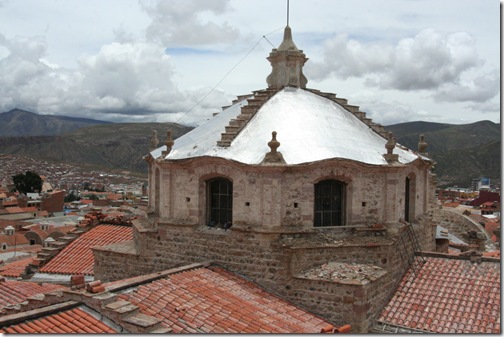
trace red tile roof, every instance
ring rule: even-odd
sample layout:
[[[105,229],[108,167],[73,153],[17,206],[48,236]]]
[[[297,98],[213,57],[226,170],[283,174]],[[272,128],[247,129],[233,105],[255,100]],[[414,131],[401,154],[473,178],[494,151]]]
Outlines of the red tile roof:
[[[5,327],[0,329],[0,333],[27,333],[31,334],[40,333],[116,333],[118,332],[94,317],[80,308],[74,308],[72,309],[58,312],[58,313],[35,319],[26,321],[22,323]]]
[[[9,214],[22,213],[24,213],[23,209],[21,207],[15,206],[13,207],[9,207],[4,209],[5,212]]]
[[[6,243],[9,247],[13,247],[16,245],[26,245],[30,243],[29,240],[25,237],[24,233],[16,232],[12,235],[6,235],[4,234],[0,235],[0,243]]]
[[[470,217],[475,221],[481,224],[482,223],[483,224],[485,229],[489,235],[492,241],[495,242],[499,241],[494,232],[495,229],[500,226],[500,218],[488,218],[483,216],[479,214],[471,214]]]
[[[123,196],[124,195],[111,193],[106,196],[106,198],[109,200],[121,200],[119,199],[123,198]]]
[[[142,313],[162,319],[165,326],[173,329],[173,333],[298,333],[319,333],[321,329],[330,323],[267,292],[251,282],[219,267],[211,266],[210,267],[193,269],[169,276],[137,287],[135,291],[123,294],[118,297],[139,306]]]
[[[1,276],[10,277],[20,277],[23,272],[24,272],[25,268],[29,263],[33,261],[33,257],[29,257],[25,258],[0,266],[0,274]]]
[[[39,271],[43,273],[64,274],[70,275],[77,274],[94,275],[93,266],[94,268],[94,258],[91,247],[99,246],[103,246],[111,244],[133,240],[132,227],[109,225],[98,225],[74,240],[63,249],[45,265]]]
[[[38,212],[38,209],[35,207],[22,207],[22,210],[25,212]]]
[[[60,285],[45,283],[36,283],[32,282],[18,281],[5,280],[0,282],[0,309],[9,306],[19,304],[25,301],[29,297],[39,294],[43,294],[58,290],[66,289],[66,287]]]
[[[379,317],[378,322],[407,328],[439,333],[500,333],[500,263],[490,262],[473,263],[468,260],[428,257],[416,276],[411,269],[406,273],[393,297],[384,308]]]
[[[483,255],[485,257],[498,258],[499,260],[501,255],[499,250],[493,250],[495,251],[483,252],[482,256]]]

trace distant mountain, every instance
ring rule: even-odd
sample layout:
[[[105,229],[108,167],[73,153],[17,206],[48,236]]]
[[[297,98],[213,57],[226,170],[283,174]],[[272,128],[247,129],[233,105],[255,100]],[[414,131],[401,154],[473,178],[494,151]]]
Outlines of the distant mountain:
[[[501,132],[500,125],[489,121],[480,121],[475,123],[460,125],[445,124],[425,122],[410,122],[386,126],[385,129],[392,132],[399,143],[413,150],[417,150],[419,135],[424,134],[425,140],[428,144],[427,151],[430,157],[437,163],[434,170],[438,177],[438,185],[451,185],[468,186],[473,178],[484,176],[499,182],[501,178]]]
[[[86,126],[102,124],[112,124],[109,122],[90,119],[63,116],[41,115],[31,112],[19,109],[14,109],[7,112],[0,113],[0,137],[35,136],[54,136],[73,131]]]
[[[159,147],[166,140],[166,130],[172,130],[173,138],[177,138],[193,128],[173,123],[114,123],[103,125],[96,125],[80,128],[72,132],[57,136],[0,137],[0,153],[9,154],[21,154],[27,157],[54,162],[62,162],[79,165],[91,169],[100,168],[118,171],[127,171],[147,174],[147,163],[141,158],[149,153],[149,146],[153,130],[158,131]]]
[[[11,124],[17,137],[0,137],[0,153],[11,154],[18,154],[47,161],[72,163],[91,168],[101,168],[134,172],[146,174],[147,166],[142,157],[147,154],[153,130],[157,130],[161,146],[165,140],[166,130],[171,129],[176,139],[193,128],[173,123],[109,123],[85,119],[60,116],[43,116],[20,110],[0,114],[0,135],[9,135]],[[501,136],[500,125],[489,121],[483,121],[462,125],[443,124],[418,121],[385,126],[385,129],[392,132],[399,143],[416,151],[420,134],[424,134],[429,155],[436,163],[434,171],[437,175],[439,185],[450,185],[469,186],[472,179],[484,176],[494,181],[500,181],[501,153]],[[54,136],[44,135],[43,129],[46,133]]]

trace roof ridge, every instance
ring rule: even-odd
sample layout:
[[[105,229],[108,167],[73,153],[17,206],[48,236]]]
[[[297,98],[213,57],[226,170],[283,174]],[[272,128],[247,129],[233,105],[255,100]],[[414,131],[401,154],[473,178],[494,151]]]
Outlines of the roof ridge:
[[[206,268],[214,263],[211,261],[205,261],[201,262],[197,262],[192,264],[172,268],[157,272],[132,277],[117,281],[108,282],[103,284],[107,291],[111,292],[115,292],[137,286],[167,277],[167,276],[176,274],[199,268]]]
[[[249,98],[245,98],[248,103],[241,107],[241,113],[235,118],[230,120],[228,124],[225,128],[225,132],[221,134],[221,139],[217,141],[217,146],[222,147],[229,147],[238,134],[241,132],[252,118],[263,105],[266,102],[278,92],[282,89],[265,89],[261,90],[253,91],[253,97]],[[244,100],[238,97],[238,102]]]
[[[317,89],[305,88],[303,89],[305,90],[332,101],[343,107],[346,110],[350,112],[360,120],[368,126],[376,133],[383,137],[383,138],[388,139],[388,131],[386,131],[383,125],[378,123],[373,122],[371,118],[366,117],[366,112],[360,111],[359,106],[353,105],[348,104],[348,100],[344,98],[340,98],[334,93],[327,92],[323,92]]]

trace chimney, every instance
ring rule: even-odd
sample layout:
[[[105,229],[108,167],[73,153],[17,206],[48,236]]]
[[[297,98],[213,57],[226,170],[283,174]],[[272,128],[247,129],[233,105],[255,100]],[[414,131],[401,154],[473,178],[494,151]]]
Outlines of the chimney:
[[[13,227],[9,225],[10,226],[8,226],[4,229],[5,235],[11,236],[14,235],[15,231],[14,227]]]

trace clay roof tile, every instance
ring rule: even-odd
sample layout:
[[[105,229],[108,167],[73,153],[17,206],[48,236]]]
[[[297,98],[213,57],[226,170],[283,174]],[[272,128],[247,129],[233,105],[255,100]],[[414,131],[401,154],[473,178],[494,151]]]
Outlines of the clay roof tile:
[[[477,332],[489,330],[496,330],[494,326],[486,327],[492,321],[500,321],[500,267],[498,263],[490,262],[483,262],[479,264],[473,264],[467,260],[457,259],[459,260],[428,257],[420,272],[413,279],[411,269],[404,275],[403,279],[393,297],[385,307],[378,320],[392,324],[398,324],[402,323],[411,328],[437,332],[458,331],[463,327],[464,332]],[[401,308],[400,314],[393,314],[396,307]],[[420,302],[416,295],[420,292],[423,296]],[[418,310],[422,311],[419,316],[414,316]],[[426,305],[420,309],[419,303]],[[408,283],[404,282],[408,278]]]
[[[295,333],[313,333],[318,332],[329,323],[267,292],[248,281],[219,267],[207,267],[194,269],[176,274],[164,279],[139,286],[134,291],[121,295],[121,298],[129,301],[140,307],[141,312],[145,313],[151,308],[146,303],[146,299],[153,300],[156,295],[154,315],[163,319],[164,324],[172,328],[174,332],[191,332],[197,328],[198,332],[217,333],[234,333],[238,332],[261,333],[271,332],[276,333],[288,332]]]
[[[61,274],[76,274],[93,275],[94,258],[93,256],[92,247],[99,246],[103,246],[115,243],[130,241],[133,239],[132,228],[126,226],[104,225],[99,225],[88,231],[72,241],[45,265],[39,270],[44,273]]]

